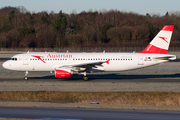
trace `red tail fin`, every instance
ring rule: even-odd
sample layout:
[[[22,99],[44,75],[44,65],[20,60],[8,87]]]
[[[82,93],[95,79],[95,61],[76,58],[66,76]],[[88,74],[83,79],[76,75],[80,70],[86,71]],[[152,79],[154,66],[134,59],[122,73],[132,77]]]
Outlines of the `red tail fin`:
[[[140,53],[148,53],[163,54],[167,54],[171,38],[174,26],[175,25],[167,25],[165,26],[161,29],[161,30],[150,43],[143,51],[139,52]]]

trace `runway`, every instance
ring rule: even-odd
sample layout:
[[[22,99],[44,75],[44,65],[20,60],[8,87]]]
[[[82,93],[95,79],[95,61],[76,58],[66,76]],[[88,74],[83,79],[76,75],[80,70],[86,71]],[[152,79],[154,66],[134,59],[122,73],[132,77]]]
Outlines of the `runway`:
[[[180,83],[180,79],[179,78],[175,79],[177,78],[163,78],[159,79],[155,78],[151,78],[131,79],[133,78],[129,79],[131,78],[123,79],[96,79],[91,78],[87,81],[85,81],[81,79],[75,78],[77,79],[70,78],[72,79],[68,78],[70,79],[63,79],[51,78],[53,79],[45,78],[46,79],[42,78],[29,78],[28,80],[24,80],[23,78],[21,79],[0,79],[0,82],[49,82],[47,81],[52,82],[68,82],[66,83],[71,82],[69,83],[74,82],[84,82],[88,83],[95,82],[111,82],[115,83],[118,82],[127,83],[125,82],[132,83],[138,82],[145,83]],[[99,77],[98,74],[97,76]]]
[[[161,120],[159,119],[168,120],[179,120],[180,116],[179,112],[171,111],[150,111],[130,110],[122,110],[96,109],[91,109],[71,108],[30,108],[12,107],[0,107],[0,117],[11,118],[23,118],[42,119],[49,119],[68,120],[126,120],[124,119],[129,120]]]

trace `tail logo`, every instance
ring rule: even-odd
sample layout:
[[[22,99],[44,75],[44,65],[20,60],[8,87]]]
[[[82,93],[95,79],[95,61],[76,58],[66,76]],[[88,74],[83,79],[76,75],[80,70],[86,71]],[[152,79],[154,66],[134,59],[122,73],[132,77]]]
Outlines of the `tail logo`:
[[[157,36],[166,42],[167,44],[168,42],[166,37],[163,37]]]

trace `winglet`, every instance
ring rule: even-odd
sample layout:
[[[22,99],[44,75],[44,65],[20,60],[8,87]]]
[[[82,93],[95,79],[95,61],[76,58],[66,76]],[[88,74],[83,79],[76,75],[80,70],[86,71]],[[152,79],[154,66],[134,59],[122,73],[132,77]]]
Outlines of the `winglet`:
[[[174,26],[175,25],[167,25],[165,26],[161,29],[161,30],[154,38],[144,50],[138,53],[147,53],[162,54],[167,54],[171,38]]]
[[[110,58],[109,60],[105,61],[105,63],[109,64]]]

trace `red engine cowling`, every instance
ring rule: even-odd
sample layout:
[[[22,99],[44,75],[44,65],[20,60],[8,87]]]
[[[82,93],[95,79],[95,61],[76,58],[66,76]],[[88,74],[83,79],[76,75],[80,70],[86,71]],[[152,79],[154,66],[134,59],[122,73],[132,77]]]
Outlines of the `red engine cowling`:
[[[55,70],[55,77],[58,78],[66,78],[71,77],[71,70],[69,69],[65,69],[63,68],[59,69],[61,68]]]

